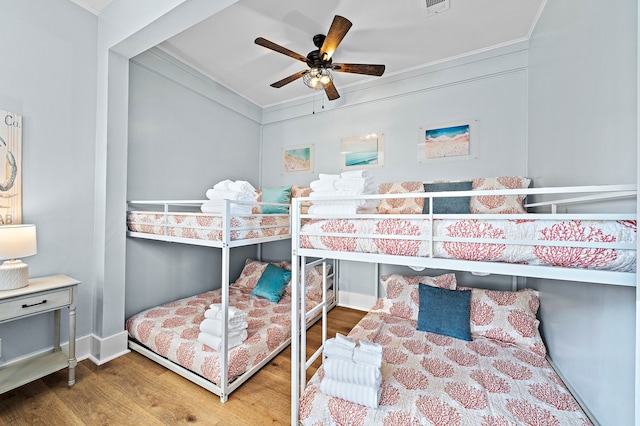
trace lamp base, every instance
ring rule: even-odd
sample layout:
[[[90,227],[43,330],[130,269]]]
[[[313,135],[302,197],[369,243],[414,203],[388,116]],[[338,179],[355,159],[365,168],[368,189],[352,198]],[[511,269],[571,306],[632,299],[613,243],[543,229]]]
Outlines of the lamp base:
[[[0,267],[0,291],[7,290],[11,290],[27,286],[29,281],[28,274],[28,265],[19,260],[6,260]]]

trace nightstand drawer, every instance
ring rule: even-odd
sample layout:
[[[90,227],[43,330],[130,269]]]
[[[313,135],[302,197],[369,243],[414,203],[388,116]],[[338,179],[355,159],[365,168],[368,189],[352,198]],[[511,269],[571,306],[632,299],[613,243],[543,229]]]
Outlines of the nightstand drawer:
[[[0,304],[0,322],[9,319],[14,319],[23,316],[29,315],[54,309],[69,305],[72,299],[72,288],[67,288],[59,291],[39,294],[7,301]]]

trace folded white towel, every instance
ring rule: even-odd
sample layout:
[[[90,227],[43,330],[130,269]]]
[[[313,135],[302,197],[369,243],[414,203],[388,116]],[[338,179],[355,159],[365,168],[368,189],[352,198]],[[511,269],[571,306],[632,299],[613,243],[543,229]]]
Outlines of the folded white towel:
[[[223,200],[246,201],[255,201],[256,197],[253,196],[246,193],[228,189],[219,189],[213,188],[206,191],[206,197],[210,200]]]
[[[201,332],[207,333],[218,336],[222,336],[223,330],[223,324],[221,320],[217,319],[207,318],[205,318],[200,324],[199,328]],[[227,328],[229,337],[233,336],[240,335],[240,332],[246,329],[248,325],[247,321],[243,321],[232,324],[230,323]]]
[[[222,350],[221,349],[222,343],[222,337],[213,335],[207,333],[199,332],[197,340],[200,342],[218,351]],[[241,344],[247,337],[247,333],[245,329],[241,335],[228,338],[228,349],[230,349]]]
[[[354,348],[356,347],[356,342],[355,340],[344,335],[339,333],[336,333],[336,337],[335,338],[337,342],[341,344],[349,347]]]
[[[323,352],[326,357],[330,357],[342,359],[351,361],[353,358],[354,348],[343,344],[338,341],[334,338],[330,339],[327,339],[325,343]]]
[[[361,350],[367,351],[376,354],[382,355],[382,346],[381,344],[372,342],[360,340],[359,342],[359,346]]]
[[[380,368],[382,363],[382,352],[377,353],[362,349],[362,347],[358,346],[353,350],[353,361],[359,364],[370,365]]]
[[[319,179],[322,180],[335,180],[340,178],[342,176],[338,174],[326,174],[320,173],[319,175]]]
[[[343,179],[339,179],[333,182],[333,186],[337,189],[356,190],[364,191],[365,189],[370,190],[375,187],[373,178],[345,178]]]
[[[222,214],[225,207],[224,201],[207,200],[203,203],[201,207],[201,211],[205,213]],[[257,206],[257,203],[249,204],[241,204],[231,203],[229,208],[230,214],[241,215],[251,215],[253,210],[253,206]]]
[[[373,386],[380,386],[382,380],[381,369],[371,365],[357,364],[354,361],[328,357],[323,362],[325,377],[334,380],[358,385]]]
[[[246,194],[250,196],[254,199],[257,198],[257,194],[256,190],[250,183],[246,181],[238,180],[239,181],[232,182],[228,184],[228,189]]]
[[[330,379],[325,376],[320,383],[320,390],[326,394],[359,404],[372,408],[378,408],[378,406],[381,390],[381,386],[372,386],[358,385],[341,382],[336,380]]]
[[[310,186],[313,191],[332,191],[336,190],[336,188],[333,183],[336,181],[328,180],[315,180],[310,183]]]
[[[370,176],[369,171],[365,169],[366,170],[352,170],[343,172],[340,174],[341,178],[361,178]]]

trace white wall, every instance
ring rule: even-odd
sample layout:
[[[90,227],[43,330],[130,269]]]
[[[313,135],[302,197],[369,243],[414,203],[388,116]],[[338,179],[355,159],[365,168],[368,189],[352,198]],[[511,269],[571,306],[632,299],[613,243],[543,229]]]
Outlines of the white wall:
[[[3,60],[0,69],[0,108],[23,115],[23,223],[33,223],[37,226],[38,254],[27,259],[31,278],[62,273],[82,281],[78,291],[77,326],[78,337],[92,333],[94,308],[93,287],[93,182],[95,126],[97,17],[66,0],[31,0],[18,2],[0,1],[0,37],[2,41]],[[53,314],[46,314],[0,325],[3,361],[52,346],[51,327]],[[63,321],[63,342],[68,338],[67,324]]]
[[[129,124],[127,167],[127,200],[190,199],[205,199],[206,190],[223,179],[246,180],[258,188],[259,168],[260,124],[251,118],[259,108],[247,105],[239,112],[231,109],[216,101],[216,96],[237,97],[157,49],[153,49],[131,59],[130,69]],[[149,307],[219,287],[221,283],[221,253],[219,249],[127,239],[125,306],[125,318]],[[256,256],[256,247],[233,249],[231,255],[232,262],[230,274],[232,278],[238,276],[246,258]]]
[[[637,98],[637,2],[633,0],[616,1],[614,7],[603,7],[599,1],[548,1],[530,40],[529,65],[529,171],[534,180],[546,185],[567,185],[635,183],[637,178],[636,102]],[[634,423],[635,311],[635,288],[529,280],[529,284],[541,291],[542,331],[550,349],[550,355],[579,395],[602,425],[625,425]]]

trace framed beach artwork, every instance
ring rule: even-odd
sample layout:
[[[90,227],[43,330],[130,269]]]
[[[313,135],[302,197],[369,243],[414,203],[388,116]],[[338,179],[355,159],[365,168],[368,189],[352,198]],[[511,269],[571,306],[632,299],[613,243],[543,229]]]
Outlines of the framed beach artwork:
[[[0,225],[22,224],[22,218],[22,116],[11,112],[0,110],[0,164],[4,163],[4,167],[0,167]]]
[[[313,171],[314,151],[313,145],[303,145],[299,146],[282,148],[282,169],[283,173],[309,173]]]
[[[376,168],[384,166],[384,134],[380,133],[372,133],[365,135],[342,139],[340,143],[340,170]]]
[[[466,159],[477,158],[478,146],[479,141],[478,134],[478,119],[464,120],[437,124],[420,128],[420,138],[417,155],[419,162],[429,162],[441,160],[462,160]]]

